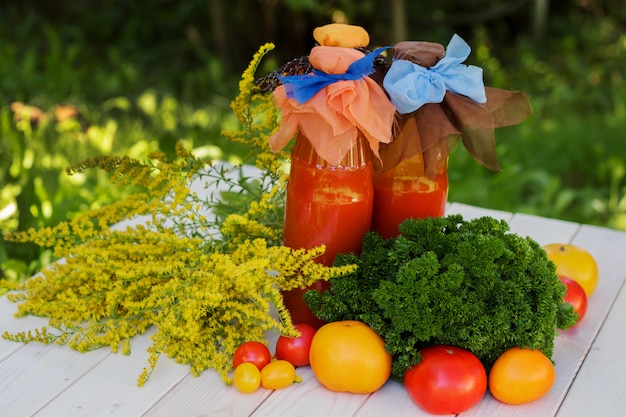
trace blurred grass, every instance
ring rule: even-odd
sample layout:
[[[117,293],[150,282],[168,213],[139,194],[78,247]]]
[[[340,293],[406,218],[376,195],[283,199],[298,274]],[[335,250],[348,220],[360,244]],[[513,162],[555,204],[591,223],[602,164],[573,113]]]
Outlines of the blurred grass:
[[[525,213],[626,230],[626,148],[624,130],[626,126],[626,80],[622,74],[626,62],[626,36],[617,22],[609,19],[599,21],[573,16],[560,35],[547,38],[539,46],[523,38],[511,49],[495,49],[485,29],[478,27],[475,34],[474,62],[483,62],[486,84],[501,88],[520,89],[528,94],[534,109],[533,114],[523,124],[496,130],[497,152],[503,172],[494,173],[478,166],[460,146],[451,154],[449,200],[491,208]],[[564,21],[554,20],[555,25],[563,25]]]
[[[141,159],[157,148],[171,155],[178,140],[199,154],[236,162],[246,154],[244,147],[227,142],[219,131],[238,127],[229,105],[236,92],[239,72],[225,70],[212,50],[180,41],[165,42],[148,51],[126,43],[95,50],[75,26],[56,26],[27,15],[9,33],[0,28],[0,135],[0,228],[3,232],[53,225],[85,209],[109,203],[124,196],[124,191],[110,187],[104,174],[97,172],[68,177],[63,169],[95,155],[127,155]],[[626,63],[626,36],[615,21],[582,19],[572,21],[539,47],[523,37],[510,49],[492,41],[493,34],[479,26],[473,29],[471,63],[483,66],[486,85],[527,91],[535,113],[523,124],[496,130],[501,173],[493,173],[475,163],[460,145],[453,151],[450,161],[450,200],[495,209],[527,213],[626,230],[626,82],[622,73]],[[50,261],[50,253],[28,245],[17,245],[0,239],[1,272],[13,280],[29,276]],[[60,120],[57,113],[59,104],[76,110],[78,115]],[[270,55],[264,64],[265,70],[277,67],[280,59]],[[10,105],[21,101],[27,106],[16,112]],[[34,121],[28,120],[38,108],[42,112]],[[179,62],[177,52],[188,58]]]
[[[126,191],[110,186],[106,174],[95,169],[85,174],[69,176],[64,172],[67,167],[98,155],[125,155],[144,160],[151,151],[160,150],[173,156],[175,143],[182,142],[199,156],[206,156],[235,163],[247,152],[242,146],[228,142],[219,135],[222,128],[235,129],[237,122],[228,107],[228,102],[210,106],[191,106],[168,94],[159,94],[149,89],[133,99],[126,97],[114,97],[98,105],[84,105],[80,107],[80,117],[59,121],[55,116],[55,104],[49,99],[40,98],[34,102],[40,105],[44,115],[34,123],[29,118],[30,107],[16,114],[6,105],[0,107],[0,132],[2,139],[0,146],[0,226],[2,232],[54,225],[60,221],[70,219],[78,212],[108,204],[124,196]],[[8,242],[3,239],[0,243],[0,260],[5,275],[13,280],[31,275],[50,261],[50,253],[30,245]]]
[[[582,118],[573,118],[566,123],[546,123],[533,116],[522,126],[501,129],[497,131],[498,151],[502,172],[494,173],[477,165],[461,147],[454,149],[450,161],[450,200],[490,208],[536,215],[626,230],[626,170],[623,151],[624,145],[623,123],[614,123],[596,115]]]

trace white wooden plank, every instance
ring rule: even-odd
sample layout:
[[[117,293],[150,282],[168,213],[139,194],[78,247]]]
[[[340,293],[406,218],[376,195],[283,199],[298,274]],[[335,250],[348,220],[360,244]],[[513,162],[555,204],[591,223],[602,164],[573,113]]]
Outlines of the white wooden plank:
[[[303,379],[302,383],[292,385],[286,388],[274,391],[259,407],[251,416],[256,417],[349,417],[354,415],[367,399],[369,395],[361,395],[333,392],[322,386],[315,378],[309,366],[298,370]]]
[[[12,342],[3,339],[1,340],[0,341],[0,363],[16,351],[22,348],[25,345],[21,344]],[[1,378],[3,376],[1,375],[0,375]]]
[[[558,361],[557,369],[558,379],[550,395],[541,400],[530,405],[515,407],[503,404],[497,401],[488,393],[482,401],[473,408],[461,414],[465,416],[553,416],[560,402],[557,397],[555,402],[553,396],[563,398],[585,350],[580,347],[573,346],[563,337],[558,337],[554,360]],[[534,216],[522,215],[485,209],[454,203],[449,206],[448,213],[460,213],[467,219],[489,216],[509,222],[512,232],[517,233],[521,236],[529,236],[536,240],[551,240],[553,236],[557,236],[560,241],[569,242],[578,230],[578,224],[554,220],[538,218]],[[382,391],[375,392],[357,415],[371,416],[382,415],[392,417],[425,416],[429,415],[414,404],[400,383],[387,383]],[[540,222],[541,227],[533,227],[536,221]]]
[[[402,383],[394,380],[389,380],[381,389],[372,394],[365,404],[356,414],[357,417],[377,417],[381,416],[390,417],[428,417],[432,415],[421,409],[409,396]]]
[[[254,393],[242,394],[233,386],[226,386],[215,370],[207,370],[197,378],[189,374],[169,392],[156,404],[145,413],[143,417],[170,417],[221,416],[250,416],[254,411],[273,392],[261,388]]]
[[[13,353],[7,360],[0,362],[0,415],[14,417],[31,416],[71,385],[107,356],[109,352],[101,350],[85,354],[81,354],[64,346],[44,345],[37,343],[31,343]]]
[[[4,405],[31,402],[35,395],[51,401],[36,416],[97,416],[101,415],[144,416],[252,415],[257,416],[427,416],[409,398],[401,384],[391,381],[372,396],[330,392],[319,384],[308,367],[298,370],[305,382],[274,392],[260,390],[253,394],[241,394],[233,387],[226,387],[214,371],[208,371],[198,378],[190,377],[188,368],[163,357],[150,380],[143,388],[136,387],[136,379],[147,360],[146,348],[151,342],[146,335],[132,341],[133,354],[129,357],[111,354],[99,362],[65,348],[56,346],[26,345],[0,340],[0,416],[20,417],[27,414],[16,414]],[[626,337],[620,328],[621,317],[626,314],[626,290],[612,303],[626,279],[626,265],[623,261],[626,245],[626,234],[605,229],[520,214],[513,216],[507,213],[450,203],[447,213],[458,212],[468,219],[486,215],[507,220],[515,233],[531,237],[541,244],[570,241],[589,250],[598,261],[600,269],[600,285],[592,297],[585,320],[575,329],[557,338],[554,358],[557,369],[557,382],[548,395],[538,401],[522,406],[505,406],[488,396],[477,406],[462,416],[554,416],[569,386],[571,390],[557,415],[564,417],[590,415],[619,416],[626,405],[626,386],[622,383],[626,368],[626,358],[623,353]],[[17,331],[40,327],[47,321],[34,317],[16,319],[11,317],[16,307],[0,296],[0,330]],[[69,381],[39,384],[39,394],[32,394],[33,381],[46,380],[53,372],[58,379],[70,374]],[[585,363],[577,374],[581,362],[595,338],[595,343]],[[33,376],[20,376],[15,372],[24,370]],[[604,326],[600,328],[611,307],[612,311]],[[84,366],[90,372],[76,371]]]
[[[583,347],[574,345],[565,336],[559,336],[555,342],[555,350],[553,358],[555,362],[556,380],[550,391],[543,397],[535,401],[522,405],[515,406],[502,403],[492,397],[488,391],[479,404],[466,412],[462,413],[462,417],[479,417],[488,416],[511,417],[524,417],[531,416],[535,417],[548,416],[554,416],[561,402],[565,396],[575,374],[584,358],[584,351]]]
[[[488,216],[500,220],[510,221],[512,217],[512,213],[498,210],[481,208],[476,207],[460,203],[449,203],[446,209],[446,215],[451,214],[461,214],[465,220],[469,220],[481,217]]]
[[[623,380],[626,373],[626,360],[624,354],[626,343],[626,334],[623,330],[623,318],[626,314],[626,291],[622,289],[616,305],[595,342],[571,387],[567,397],[561,406],[557,416],[562,417],[596,415],[606,417],[622,417],[626,408],[626,385]]]
[[[593,415],[612,416],[623,416],[626,405],[626,385],[623,380],[626,373],[626,356],[624,355],[626,343],[626,334],[623,330],[623,319],[626,315],[626,292],[623,285],[626,280],[626,233],[589,226],[584,226],[572,242],[588,249],[599,263],[599,284],[590,301],[587,314],[591,316],[591,322],[598,322],[594,315],[607,317],[597,335],[584,363],[576,376],[568,395],[559,412],[559,416]]]
[[[126,417],[142,415],[189,372],[189,367],[177,364],[165,356],[160,359],[149,381],[142,387],[137,387],[137,378],[147,364],[148,354],[145,349],[152,343],[148,333],[134,338],[131,342],[132,354],[128,356],[120,354],[111,354],[99,363],[78,381],[67,389],[35,415],[39,417],[60,417],[87,416],[91,417],[106,416],[117,416]]]
[[[557,380],[549,393],[541,399],[521,407],[512,407],[499,403],[489,396],[476,407],[463,415],[472,416],[496,415],[505,417],[524,416],[554,416],[576,377],[576,385],[582,386],[580,395],[568,395],[565,404],[570,401],[587,403],[588,399],[587,385],[577,381],[581,374],[579,370],[593,343],[626,276],[626,264],[620,262],[620,253],[626,245],[626,234],[607,229],[588,226],[579,227],[571,240],[558,240],[558,242],[571,242],[589,251],[598,262],[600,279],[597,289],[590,298],[586,316],[578,326],[562,334],[556,338],[554,360],[556,364]],[[554,229],[561,234],[561,239],[566,239],[567,224],[560,225],[554,221],[540,221],[545,228],[542,236],[549,237]],[[597,413],[596,408],[588,408],[585,413],[580,406],[574,405],[562,416],[610,415],[603,413]],[[608,397],[601,391],[601,400],[604,405],[608,402]],[[619,374],[615,374],[611,382],[616,383]],[[623,346],[616,345],[620,349],[623,353]],[[622,394],[626,393],[626,389],[622,389]]]
[[[163,398],[145,413],[143,417],[166,417],[175,416],[179,417],[209,415],[215,415],[250,416],[254,411],[273,392],[261,388],[252,394],[242,394],[233,386],[226,386],[215,370],[207,370],[198,377],[188,375],[179,383],[163,396]],[[275,347],[278,336],[275,332],[266,332],[266,338],[272,357],[275,353]],[[297,368],[297,374],[301,375],[302,371],[309,368]],[[277,318],[277,312],[271,312]]]
[[[540,217],[532,215],[516,213],[509,223],[511,227],[511,231],[522,236],[529,236],[542,246],[551,243],[568,243],[572,238],[580,226],[576,223]]]
[[[610,229],[584,225],[576,234],[571,243],[587,250],[594,258],[598,265],[599,280],[595,291],[588,299],[588,308],[584,320],[579,326],[568,333],[575,343],[589,344],[596,337],[612,306],[626,278],[626,263],[624,259],[626,255],[626,234]]]
[[[380,390],[368,397],[358,409],[353,409],[350,405],[351,399],[363,397],[347,394],[330,393],[330,397],[322,400],[322,396],[329,397],[329,392],[316,383],[310,383],[314,388],[307,388],[309,396],[315,395],[316,401],[309,406],[307,401],[304,408],[294,404],[291,408],[283,405],[288,402],[294,401],[292,396],[286,399],[276,393],[263,404],[255,415],[272,415],[298,416],[303,415],[318,416],[332,416],[336,415],[347,416],[353,415],[352,410],[356,412],[355,416],[367,416],[406,417],[410,416],[417,417],[430,415],[419,408],[408,395],[401,383],[394,381],[388,381]],[[508,220],[512,217],[511,213],[494,210],[481,209],[457,203],[452,203],[447,206],[447,214],[462,214],[465,219],[471,219],[484,216],[489,216],[499,219]],[[275,407],[268,408],[273,402],[278,402]],[[297,401],[304,401],[307,397],[300,397]],[[303,392],[305,387],[298,388]]]
[[[22,343],[18,343],[7,340],[1,337],[6,331],[12,334],[42,327],[47,321],[44,319],[37,317],[29,316],[17,319],[13,316],[17,310],[17,305],[9,301],[6,296],[0,296],[0,362],[2,360],[24,346]]]

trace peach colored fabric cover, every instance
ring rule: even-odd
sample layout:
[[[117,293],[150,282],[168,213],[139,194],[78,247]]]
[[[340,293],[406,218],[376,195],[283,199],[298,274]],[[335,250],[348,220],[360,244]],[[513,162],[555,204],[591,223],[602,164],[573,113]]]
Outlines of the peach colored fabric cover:
[[[355,81],[338,81],[322,89],[308,101],[302,104],[286,95],[285,87],[281,85],[274,90],[274,98],[277,106],[282,112],[281,128],[269,139],[270,150],[278,151],[284,148],[299,131],[307,137],[320,157],[332,165],[338,165],[350,149],[355,145],[358,135],[362,134],[367,140],[373,153],[379,158],[379,143],[389,143],[392,138],[392,128],[396,110],[381,87],[367,75]],[[317,46],[310,52],[309,59],[314,68],[330,74],[338,74],[345,73],[349,65],[365,55],[352,48]]]

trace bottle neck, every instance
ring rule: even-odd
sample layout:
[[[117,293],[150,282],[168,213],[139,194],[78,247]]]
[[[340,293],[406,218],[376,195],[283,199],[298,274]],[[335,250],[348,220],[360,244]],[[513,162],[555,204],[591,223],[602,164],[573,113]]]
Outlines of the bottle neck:
[[[347,151],[345,156],[337,166],[329,164],[326,160],[320,157],[315,150],[308,138],[300,132],[297,137],[293,148],[291,152],[291,157],[319,169],[333,169],[354,170],[363,168],[372,163],[372,155],[368,144],[361,134],[359,134],[353,146]]]

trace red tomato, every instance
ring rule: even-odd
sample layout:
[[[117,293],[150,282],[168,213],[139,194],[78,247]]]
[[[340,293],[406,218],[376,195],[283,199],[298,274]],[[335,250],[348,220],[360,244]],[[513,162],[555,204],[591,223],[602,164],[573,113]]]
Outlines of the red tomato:
[[[475,355],[464,349],[451,346],[433,346],[425,348],[421,351],[422,361],[404,373],[404,385],[412,399],[425,411],[432,414],[456,414],[467,410],[478,403],[483,397],[487,389],[487,375],[483,365]]]
[[[255,341],[250,341],[244,343],[237,348],[233,356],[233,367],[236,369],[240,364],[248,362],[253,363],[260,371],[268,364],[271,362],[271,354],[267,346],[262,343]]]
[[[309,365],[309,353],[314,334],[315,334],[316,330],[311,324],[301,323],[294,326],[301,334],[299,337],[295,338],[281,335],[277,340],[276,349],[276,358],[280,360],[285,360],[291,363],[294,367],[305,366]]]
[[[567,289],[564,299],[564,302],[571,304],[579,316],[578,320],[576,324],[580,323],[586,312],[588,303],[588,298],[584,289],[578,282],[565,276],[559,275],[559,279],[566,285]]]

